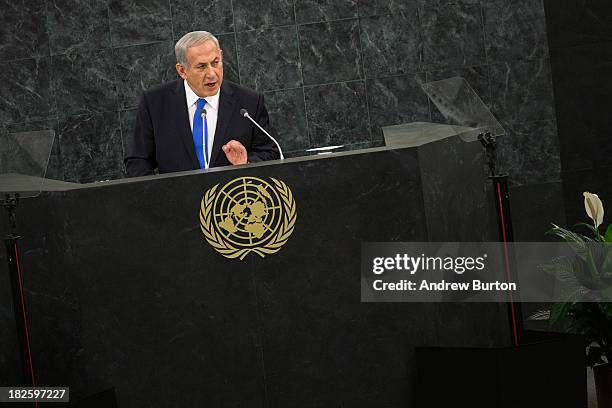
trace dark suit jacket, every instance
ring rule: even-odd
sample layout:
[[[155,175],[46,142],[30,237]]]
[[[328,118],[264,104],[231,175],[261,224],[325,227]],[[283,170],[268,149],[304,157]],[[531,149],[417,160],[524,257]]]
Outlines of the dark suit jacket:
[[[190,127],[183,80],[181,79],[150,88],[142,95],[138,109],[134,137],[124,161],[127,173],[129,177],[153,174],[156,168],[162,173],[200,169]],[[230,164],[220,147],[233,139],[243,144],[247,150],[249,162],[277,159],[280,156],[275,144],[246,118],[242,117],[239,112],[243,107],[265,129],[270,133],[269,120],[262,95],[239,85],[224,80],[220,90],[219,109],[214,141],[211,154],[210,167]]]

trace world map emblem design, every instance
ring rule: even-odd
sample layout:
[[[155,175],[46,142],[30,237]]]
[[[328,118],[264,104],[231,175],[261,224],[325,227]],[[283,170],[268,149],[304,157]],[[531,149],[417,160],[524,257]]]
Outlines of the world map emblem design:
[[[215,250],[227,258],[243,260],[246,255],[252,252],[262,257],[278,252],[288,240],[294,229],[297,216],[295,200],[289,187],[282,181],[270,177],[271,183],[257,177],[242,177],[230,181],[220,188],[218,184],[208,189],[201,200],[200,217],[200,226],[206,240]]]

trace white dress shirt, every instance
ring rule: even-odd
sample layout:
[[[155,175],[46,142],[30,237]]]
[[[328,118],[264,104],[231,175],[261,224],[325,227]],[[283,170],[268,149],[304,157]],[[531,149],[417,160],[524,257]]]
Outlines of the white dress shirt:
[[[214,140],[217,122],[219,105],[219,100],[220,92],[218,92],[214,95],[205,97],[206,103],[205,107],[206,111],[206,117],[208,133],[208,156],[210,160]],[[201,99],[197,94],[196,95],[184,79],[185,92],[191,131],[193,132],[193,121],[198,99]],[[207,163],[205,168],[208,168],[209,163]]]

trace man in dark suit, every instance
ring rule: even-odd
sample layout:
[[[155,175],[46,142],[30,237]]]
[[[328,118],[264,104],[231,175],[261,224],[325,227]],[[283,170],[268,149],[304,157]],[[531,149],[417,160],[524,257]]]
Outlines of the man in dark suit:
[[[269,119],[262,95],[239,85],[223,80],[223,55],[217,39],[210,33],[203,31],[187,33],[176,43],[175,50],[177,60],[176,69],[182,79],[156,86],[143,93],[138,109],[134,137],[125,159],[126,170],[129,177],[154,174],[156,169],[161,173],[191,170],[234,164],[242,164],[279,158],[279,152],[273,141],[239,113],[243,107],[269,133]]]

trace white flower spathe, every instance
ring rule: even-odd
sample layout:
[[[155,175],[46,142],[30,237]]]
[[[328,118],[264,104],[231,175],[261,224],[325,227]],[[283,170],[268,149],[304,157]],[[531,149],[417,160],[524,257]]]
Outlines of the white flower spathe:
[[[598,228],[602,224],[604,215],[604,210],[602,202],[597,195],[589,192],[583,192],[585,209],[587,214],[594,222],[595,228]]]

